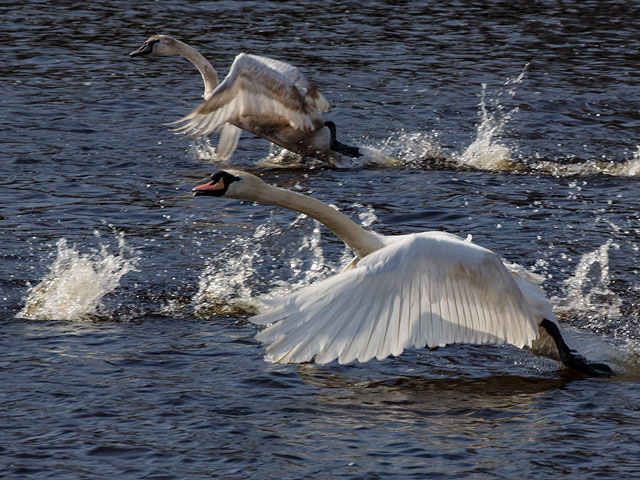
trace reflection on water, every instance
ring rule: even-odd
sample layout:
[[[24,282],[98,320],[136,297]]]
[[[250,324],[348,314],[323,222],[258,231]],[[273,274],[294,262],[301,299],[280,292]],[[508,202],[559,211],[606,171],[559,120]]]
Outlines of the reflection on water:
[[[583,389],[582,380],[569,377],[492,376],[479,378],[425,378],[421,376],[406,376],[374,381],[359,382],[349,378],[349,370],[341,375],[335,372],[319,371],[311,367],[299,367],[298,372],[304,381],[317,387],[318,400],[305,402],[314,418],[313,424],[324,425],[324,430],[346,430],[349,435],[340,437],[342,443],[351,441],[355,445],[360,444],[360,434],[369,436],[367,443],[373,446],[366,451],[356,450],[349,456],[355,464],[371,461],[368,457],[394,455],[394,465],[399,469],[408,467],[420,459],[430,473],[448,475],[453,464],[467,471],[491,475],[496,467],[512,478],[518,478],[523,464],[536,461],[530,457],[540,443],[557,441],[572,431],[577,438],[590,431],[580,418],[570,415],[556,404],[569,391]],[[494,452],[497,456],[502,449],[512,459],[522,456],[511,469],[487,453]],[[583,403],[584,414],[598,417],[606,415],[606,409],[591,403]],[[617,434],[613,426],[600,432],[603,437],[612,438]],[[550,469],[563,461],[546,455]],[[594,465],[599,465],[599,459],[593,459]]]

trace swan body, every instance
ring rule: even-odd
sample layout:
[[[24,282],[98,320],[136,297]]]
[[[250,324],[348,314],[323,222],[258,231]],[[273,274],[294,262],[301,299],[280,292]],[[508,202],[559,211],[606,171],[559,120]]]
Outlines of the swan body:
[[[492,251],[449,233],[434,231],[394,236],[385,236],[365,230],[340,212],[316,199],[267,184],[257,177],[243,171],[230,170],[213,175],[212,181],[194,189],[194,195],[207,195],[255,201],[298,211],[317,219],[340,237],[357,256],[342,272],[280,299],[272,300],[267,311],[250,319],[254,323],[267,326],[256,337],[267,345],[265,358],[271,362],[292,363],[313,361],[326,363],[337,359],[341,364],[357,360],[361,362],[400,355],[406,347],[435,348],[457,343],[488,344],[509,343],[518,347],[540,347],[550,339],[555,340],[555,351],[540,352],[560,359],[569,366],[593,375],[611,373],[606,365],[587,363],[568,349],[562,338],[550,304],[537,284],[542,279],[516,265],[508,264]]]
[[[140,48],[130,53],[131,58],[143,55],[179,55],[192,62],[201,74],[204,84],[204,103],[176,123],[182,124],[175,130],[197,136],[221,132],[216,155],[221,161],[230,158],[237,146],[241,130],[245,130],[304,157],[313,157],[333,165],[340,161],[342,155],[356,157],[361,154],[356,147],[347,147],[346,151],[340,151],[341,144],[335,139],[335,127],[326,126],[320,115],[328,110],[329,105],[325,98],[298,68],[284,62],[261,56],[242,53],[237,55],[226,77],[219,84],[217,73],[211,64],[192,47],[167,35],[153,35]]]

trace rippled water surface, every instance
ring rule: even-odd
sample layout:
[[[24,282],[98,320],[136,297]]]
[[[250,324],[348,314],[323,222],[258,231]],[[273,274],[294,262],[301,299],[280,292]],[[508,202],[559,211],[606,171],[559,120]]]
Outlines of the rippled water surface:
[[[134,7],[120,1],[79,4],[53,1],[31,2],[28,7],[1,6],[3,50],[0,89],[0,300],[0,454],[6,478],[632,478],[640,474],[640,369],[638,175],[640,171],[640,5],[636,2],[579,2],[349,2],[140,2]],[[168,132],[167,125],[199,104],[203,88],[199,74],[186,60],[171,57],[130,59],[127,54],[153,33],[172,34],[199,49],[223,75],[239,51],[268,55],[297,65],[313,80],[332,105],[327,117],[336,122],[342,141],[380,150],[401,160],[397,167],[382,168],[362,163],[339,169],[286,161],[265,141],[245,134],[227,167],[247,169],[278,185],[314,195],[379,232],[389,234],[441,229],[465,236],[546,277],[545,287],[574,349],[611,363],[620,375],[610,379],[584,379],[545,359],[512,347],[453,346],[435,351],[411,350],[396,358],[351,365],[275,365],[264,362],[249,316],[261,296],[288,293],[338,271],[351,259],[339,239],[307,217],[266,206],[191,196],[190,189],[215,170],[214,139],[194,141]]]

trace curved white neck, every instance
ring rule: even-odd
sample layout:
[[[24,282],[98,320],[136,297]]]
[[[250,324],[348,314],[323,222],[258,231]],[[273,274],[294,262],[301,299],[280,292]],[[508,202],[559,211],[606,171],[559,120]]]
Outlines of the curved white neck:
[[[285,208],[299,212],[309,216],[322,223],[339,237],[359,258],[363,258],[367,255],[383,247],[382,236],[365,230],[345,215],[328,205],[311,197],[270,185],[265,184],[265,189],[261,189],[251,198],[246,199]]]
[[[218,78],[217,73],[213,67],[197,50],[181,41],[176,40],[178,47],[176,53],[182,56],[191,62],[198,70],[203,78],[204,86],[204,92],[203,97],[207,100],[218,84]]]

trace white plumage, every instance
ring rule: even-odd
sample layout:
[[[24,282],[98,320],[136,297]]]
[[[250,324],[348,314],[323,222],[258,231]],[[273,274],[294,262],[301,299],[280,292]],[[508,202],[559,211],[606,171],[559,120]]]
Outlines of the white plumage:
[[[232,170],[215,173],[210,182],[194,188],[194,195],[208,195],[260,202],[301,212],[321,222],[343,240],[356,256],[342,272],[285,297],[271,301],[266,312],[251,318],[252,322],[267,326],[256,337],[267,345],[265,358],[271,362],[292,363],[313,361],[325,363],[338,359],[339,364],[400,355],[407,347],[439,347],[456,343],[489,344],[509,343],[519,347],[531,347],[537,353],[561,360],[565,365],[588,375],[607,376],[614,374],[609,366],[602,363],[589,363],[570,349],[564,341],[550,303],[538,285],[543,278],[517,265],[506,263],[492,251],[472,243],[469,235],[465,240],[445,232],[427,232],[395,236],[384,236],[365,230],[340,212],[318,200],[267,184],[257,177],[246,172]]]
[[[443,232],[428,232],[395,236],[384,236],[365,230],[337,210],[311,197],[269,185],[254,175],[237,170],[215,173],[211,182],[194,188],[194,194],[220,196],[265,203],[298,211],[317,219],[339,236],[357,257],[340,273],[280,299],[270,300],[267,311],[250,320],[267,327],[256,336],[266,345],[266,360],[289,363],[312,361],[324,363],[337,359],[341,363],[399,355],[408,347],[438,347],[455,343],[490,344],[510,343],[518,347],[544,346],[549,349],[537,352],[557,358],[571,355],[565,345],[559,353],[546,331],[539,327],[545,318],[557,328],[558,323],[544,294],[537,284],[541,278],[516,265],[506,264],[494,253],[465,239]]]
[[[538,322],[511,274],[495,253],[450,234],[439,232],[426,232],[398,237],[386,237],[388,245],[366,256],[355,267],[306,288],[272,304],[268,312],[250,319],[255,323],[269,326],[256,336],[267,345],[266,357],[269,361],[288,363],[306,362],[314,359],[318,363],[326,363],[337,359],[339,363],[360,362],[400,355],[406,347],[438,347],[459,343],[482,344],[510,343],[519,347],[530,346],[538,336]]]
[[[246,118],[250,118],[252,123],[267,128],[277,128],[290,127],[301,132],[310,132],[323,127],[325,123],[318,117],[330,107],[324,97],[315,89],[298,69],[288,64],[265,57],[241,53],[237,55],[226,78],[216,88],[202,105],[177,122],[184,124],[177,131],[198,135],[209,135],[227,122],[239,122]]]

